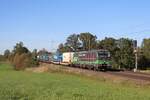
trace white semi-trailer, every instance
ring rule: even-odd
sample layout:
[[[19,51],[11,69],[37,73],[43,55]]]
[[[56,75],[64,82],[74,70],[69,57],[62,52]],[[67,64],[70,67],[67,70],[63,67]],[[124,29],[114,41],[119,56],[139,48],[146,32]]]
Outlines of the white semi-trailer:
[[[69,65],[73,62],[73,58],[74,52],[66,52],[62,54],[62,63],[61,64],[65,65]]]

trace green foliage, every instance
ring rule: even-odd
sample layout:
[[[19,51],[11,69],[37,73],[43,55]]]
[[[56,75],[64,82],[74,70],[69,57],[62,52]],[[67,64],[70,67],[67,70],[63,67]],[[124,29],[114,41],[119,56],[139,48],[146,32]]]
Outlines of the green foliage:
[[[150,60],[149,60],[143,55],[139,55],[138,58],[138,69],[146,70],[146,69],[150,68]]]
[[[22,70],[26,68],[27,67],[31,67],[38,66],[37,54],[37,50],[35,48],[32,53],[28,50],[28,48],[23,45],[23,42],[19,42],[21,43],[17,43],[14,47],[13,51],[12,52],[8,52],[8,50],[6,50],[4,56],[5,54],[5,58],[6,56],[10,62],[14,65],[14,69],[17,70]]]
[[[19,53],[15,54],[15,56],[13,60],[13,63],[15,70],[22,70],[26,68],[27,67],[31,67],[31,55],[26,53],[18,54]]]
[[[34,49],[32,52],[32,57],[33,59],[37,59],[37,54],[38,56],[37,51],[37,49]]]
[[[111,54],[112,66],[116,68],[121,68],[132,69],[134,66],[134,57],[132,40],[124,38],[122,38],[118,40],[111,38],[106,38],[103,40],[99,41],[98,46],[99,49],[105,49],[109,50]]]
[[[120,59],[118,59],[120,62],[121,67],[128,69],[133,69],[135,64],[133,63],[135,62],[134,59],[135,61],[134,50],[132,40],[124,38],[120,38],[122,39],[119,39],[119,45],[118,45],[120,50],[119,55],[120,53]]]
[[[87,33],[73,34],[69,36],[66,40],[66,43],[64,44],[61,43],[58,48],[58,51],[62,53],[65,52],[76,51],[83,50],[87,50],[96,49],[97,45],[97,40],[96,42],[97,37],[88,32]]]
[[[140,53],[139,58],[139,66],[141,69],[145,69],[150,68],[150,38],[148,39],[144,39],[142,43],[141,51],[138,53]],[[142,51],[142,55],[141,53]]]
[[[143,54],[146,58],[150,60],[150,38],[148,39],[144,39],[142,45]]]
[[[59,46],[57,51],[59,51],[61,53],[73,51],[74,50],[70,47],[61,43]]]
[[[87,50],[96,49],[97,45],[96,41],[97,37],[92,34],[88,32],[86,33],[80,33],[79,38],[80,39],[82,43],[81,42],[83,50]]]
[[[124,85],[117,83],[117,85],[113,83],[110,83],[106,81],[102,80],[97,80],[86,78],[82,76],[72,75],[68,74],[52,73],[36,73],[21,71],[15,71],[11,69],[12,67],[6,64],[1,64],[0,67],[0,77],[1,75],[0,82],[0,100],[149,100],[150,98],[150,94],[149,96],[150,91],[149,87],[137,87],[139,88],[132,86]]]
[[[97,37],[93,35],[92,34],[87,32],[87,33],[74,34],[70,35],[67,39],[65,44],[63,44],[61,43],[58,48],[58,51],[62,53],[64,52],[77,51],[87,50],[98,49],[105,49],[109,51],[110,51],[111,55],[112,65],[112,67],[117,68],[133,69],[135,66],[135,56],[133,50],[134,52],[134,45],[136,45],[134,40],[126,38],[115,39],[113,38],[108,38],[106,37],[105,39],[98,41],[97,42]],[[142,49],[143,54],[142,56],[139,52],[138,55],[138,59],[139,67],[143,69],[145,69],[150,66],[150,39],[144,39],[142,45],[142,46],[143,47],[139,48],[141,52],[141,48]]]
[[[29,51],[25,46],[24,48],[23,42],[18,42],[20,43],[17,43],[14,47],[13,53],[16,54],[16,53],[20,54],[25,53],[29,53]]]
[[[9,51],[8,49],[4,51],[4,56],[7,60],[10,55],[10,49]]]
[[[112,65],[112,66],[117,68],[119,65],[118,59],[120,55],[118,55],[120,51],[118,47],[117,48],[116,40],[113,38],[108,38],[106,37],[105,39],[98,42],[98,49],[105,49],[109,51],[111,55]]]
[[[79,48],[81,44],[79,41],[79,35],[77,34],[73,34],[69,36],[66,41],[65,45],[71,48],[72,50],[77,51],[78,47]]]
[[[34,49],[31,55],[31,67],[36,67],[40,64],[39,63],[37,59],[37,57],[38,53],[37,55],[37,49]]]

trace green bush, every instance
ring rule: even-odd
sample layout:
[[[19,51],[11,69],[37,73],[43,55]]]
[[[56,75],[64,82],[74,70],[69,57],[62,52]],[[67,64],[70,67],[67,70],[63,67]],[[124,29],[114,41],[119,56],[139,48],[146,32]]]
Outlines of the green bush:
[[[24,53],[22,54],[17,54],[15,55],[12,63],[13,63],[15,71],[16,70],[22,70],[26,68],[27,67],[33,67],[39,64],[38,63],[37,61],[32,59],[32,55],[28,53]]]
[[[27,55],[23,53],[24,54],[17,54],[15,55],[12,63],[13,63],[15,70],[23,70],[26,66],[27,68],[27,63],[29,63],[28,59],[27,61],[28,56]]]

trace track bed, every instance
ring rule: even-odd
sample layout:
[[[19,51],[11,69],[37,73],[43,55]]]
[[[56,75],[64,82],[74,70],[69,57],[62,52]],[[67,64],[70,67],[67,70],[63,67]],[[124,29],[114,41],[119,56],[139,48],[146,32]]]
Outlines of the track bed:
[[[150,74],[138,72],[124,71],[105,71],[107,72],[100,71],[96,71],[85,69],[84,69],[73,67],[58,65],[50,64],[42,63],[40,66],[45,68],[46,67],[48,71],[52,71],[56,72],[58,71],[68,73],[82,75],[87,76],[93,78],[97,78],[107,80],[111,80],[115,82],[120,82],[129,81],[134,82],[138,84],[150,84]]]

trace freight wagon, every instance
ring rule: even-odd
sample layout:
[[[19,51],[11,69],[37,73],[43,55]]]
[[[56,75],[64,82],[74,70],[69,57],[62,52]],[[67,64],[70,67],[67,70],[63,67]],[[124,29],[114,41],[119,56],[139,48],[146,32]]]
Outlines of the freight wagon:
[[[62,54],[62,60],[61,64],[64,65],[71,65],[73,61],[74,53],[75,52],[66,52]]]
[[[41,54],[43,55],[38,55],[37,58],[40,62],[45,62],[50,63],[51,61],[51,55],[45,54]]]
[[[108,50],[104,50],[103,49],[99,50],[94,50],[88,51],[72,52],[66,52],[62,54],[58,52],[55,53],[50,56],[44,54],[40,56],[40,60],[41,59],[44,61],[48,61],[54,64],[58,64],[70,66],[82,68],[85,68],[93,70],[108,70],[106,69],[111,68],[111,65],[110,54]]]
[[[60,64],[62,61],[62,54],[58,52],[57,52],[53,54],[52,55],[52,59],[51,63],[56,64]]]
[[[74,53],[74,55],[72,65],[78,67],[82,68],[86,68],[96,70],[105,70],[111,67],[110,57],[110,53],[106,50],[94,50],[90,51],[83,51]]]

